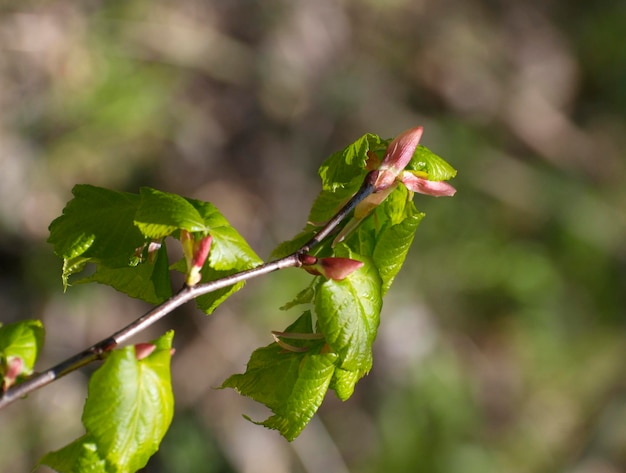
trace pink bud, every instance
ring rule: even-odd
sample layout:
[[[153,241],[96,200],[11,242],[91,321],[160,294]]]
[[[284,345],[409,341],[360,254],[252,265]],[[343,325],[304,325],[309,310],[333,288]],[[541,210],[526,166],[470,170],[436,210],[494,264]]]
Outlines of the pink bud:
[[[149,343],[138,343],[134,345],[135,351],[135,355],[138,361],[148,357],[149,355],[153,353],[156,348],[156,345]]]
[[[374,184],[376,191],[385,189],[393,184],[397,177],[409,163],[420,141],[423,131],[423,127],[420,126],[407,130],[396,137],[389,145],[380,167],[378,169],[378,173]]]
[[[308,272],[315,275],[321,275],[328,279],[338,280],[342,280],[355,271],[362,267],[364,263],[361,261],[338,257],[319,258],[313,265],[304,265],[303,268]]]
[[[196,242],[194,246],[194,253],[192,263],[194,267],[202,268],[209,254],[212,242],[212,237],[210,234],[200,239],[200,241]]]
[[[213,237],[210,234],[206,236],[201,237],[199,241],[195,241],[194,236],[190,233],[184,230],[181,230],[181,241],[187,265],[187,273],[186,284],[191,287],[197,284],[201,279],[201,270],[209,254]]]
[[[6,370],[4,376],[3,387],[2,385],[3,391],[5,391],[12,386],[15,382],[18,376],[23,373],[24,367],[24,363],[22,357],[10,357],[7,361]]]
[[[411,191],[433,196],[452,196],[456,193],[456,189],[451,185],[444,181],[432,181],[418,177],[410,171],[403,171],[399,176],[399,180]]]

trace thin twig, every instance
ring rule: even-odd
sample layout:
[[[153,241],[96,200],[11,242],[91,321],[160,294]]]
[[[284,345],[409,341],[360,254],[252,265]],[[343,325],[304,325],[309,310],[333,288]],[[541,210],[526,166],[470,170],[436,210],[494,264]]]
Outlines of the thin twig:
[[[146,313],[125,327],[83,351],[44,371],[33,375],[26,380],[9,388],[4,394],[0,394],[0,410],[6,407],[18,399],[94,361],[103,359],[107,353],[167,315],[180,306],[200,296],[277,270],[302,266],[301,257],[309,252],[337,228],[340,223],[354,208],[361,201],[373,192],[374,188],[368,174],[359,190],[329,221],[312,239],[291,255],[258,266],[220,279],[190,287],[185,287],[166,301]]]

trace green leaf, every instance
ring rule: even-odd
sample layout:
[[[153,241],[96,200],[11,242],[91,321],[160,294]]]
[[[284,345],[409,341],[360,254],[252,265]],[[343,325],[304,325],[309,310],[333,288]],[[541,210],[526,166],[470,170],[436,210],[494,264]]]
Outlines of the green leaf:
[[[139,203],[139,196],[88,185],[76,185],[73,190],[74,198],[66,205],[62,215],[53,221],[49,227],[50,235],[48,242],[54,246],[55,253],[64,260],[63,278],[64,286],[67,287],[69,275],[81,270],[87,262],[93,261],[102,263],[111,268],[128,266],[137,248],[143,245],[145,238],[133,223]]]
[[[24,364],[22,370],[22,374],[27,375],[32,373],[37,358],[43,344],[45,332],[42,323],[38,320],[26,320],[0,326],[0,360],[6,360],[13,357],[17,357],[21,358]]]
[[[83,415],[83,421],[88,432],[92,435],[100,449],[105,453],[107,461],[123,471],[135,471],[144,466],[151,455],[156,452],[162,438],[170,424],[173,412],[173,401],[169,367],[170,355],[169,348],[162,348],[154,352],[144,360],[138,361],[135,356],[134,347],[126,347],[111,354],[104,365],[93,375],[89,385],[89,394]],[[171,333],[165,336],[171,340]]]
[[[334,373],[330,386],[340,400],[344,401],[350,398],[353,393],[356,384],[361,377],[360,373],[356,371],[349,371],[341,368],[337,368]]]
[[[377,210],[378,216],[378,228],[383,227],[388,224],[398,224],[407,217],[406,207],[412,203],[413,193],[409,191],[406,187],[399,185],[394,190],[382,203]]]
[[[275,414],[261,423],[265,427],[277,430],[289,441],[294,440],[309,422],[321,404],[326,394],[335,369],[336,354],[327,353],[325,354],[305,354],[297,366],[292,366],[298,377],[292,388],[289,396],[280,404],[279,408],[272,410]]]
[[[166,246],[164,242],[155,255],[154,261],[144,261],[134,266],[119,268],[110,268],[103,265],[98,265],[94,274],[76,281],[76,284],[94,282],[109,285],[119,291],[152,304],[158,304],[168,299],[172,294],[171,282],[169,276],[169,266]]]
[[[352,187],[356,191],[361,184],[363,178],[367,172],[365,168],[367,159],[367,152],[379,146],[382,140],[376,135],[367,133],[363,136],[342,150],[334,153],[322,163],[319,169],[319,174],[322,180],[322,184],[323,190],[334,191],[347,186]]]
[[[250,246],[244,238],[232,227],[228,221],[214,205],[210,203],[191,199],[186,200],[197,210],[213,239],[210,253],[209,254],[209,263],[214,269],[221,270],[235,269],[240,270],[248,269],[258,265],[263,262]]]
[[[372,345],[376,336],[379,323],[382,304],[381,281],[375,266],[370,259],[361,257],[365,265],[341,281],[327,280],[317,287],[315,302],[315,309],[318,319],[318,330],[324,334],[326,341],[335,352],[339,354],[341,362],[339,366],[345,370],[358,372],[361,376],[368,372],[372,365]],[[338,251],[338,256],[356,258],[350,252],[343,254]]]
[[[90,435],[84,435],[68,445],[56,451],[50,452],[41,458],[38,465],[46,465],[61,473],[108,473],[117,471],[107,467],[106,461],[102,457],[98,451],[98,447]]]
[[[85,472],[104,473],[134,472],[145,466],[148,460],[157,450],[161,441],[169,426],[173,413],[173,399],[170,374],[170,354],[173,332],[171,331],[152,342],[156,348],[150,355],[140,361],[136,358],[134,345],[110,353],[105,362],[92,376],[89,383],[87,399],[82,418],[87,433],[65,447],[44,456],[39,463],[47,465],[62,473],[81,473]]]
[[[173,400],[170,375],[170,351],[173,332],[169,332],[154,343],[158,347],[153,353],[140,361],[136,359],[133,345],[113,352],[108,357],[104,365],[93,374],[89,383],[88,396],[83,414],[83,423],[106,462],[116,471],[134,472],[143,467],[156,451],[171,421],[173,413]]]
[[[375,248],[372,256],[374,264],[378,269],[382,282],[382,295],[384,296],[388,290],[397,274],[402,267],[414,238],[415,231],[425,214],[417,211],[413,203],[410,201],[406,208],[406,217],[396,224],[389,226],[382,230],[378,236]]]
[[[134,221],[137,226],[146,237],[158,240],[170,235],[177,230],[182,229],[192,232],[201,232],[206,233],[207,229],[203,218],[194,206],[186,199],[176,194],[168,193],[145,187],[140,189],[141,200]]]
[[[436,181],[448,180],[456,176],[457,171],[447,162],[424,146],[423,145],[419,145],[406,169],[411,170],[426,172],[429,180]]]
[[[285,311],[290,309],[298,305],[307,304],[314,302],[315,292],[314,285],[316,280],[320,278],[314,278],[311,284],[297,294],[295,298],[291,301],[287,303],[280,307],[280,309]]]
[[[277,430],[290,441],[294,439],[308,423],[323,401],[334,371],[337,358],[337,354],[320,352],[324,342],[317,340],[313,341],[293,340],[294,345],[308,344],[309,350],[305,352],[285,352],[277,343],[255,350],[252,354],[245,373],[231,376],[223,383],[222,388],[230,387],[235,389],[240,393],[262,403],[271,409],[274,415],[259,424]],[[293,324],[284,331],[292,333],[312,333],[311,312],[307,311]]]

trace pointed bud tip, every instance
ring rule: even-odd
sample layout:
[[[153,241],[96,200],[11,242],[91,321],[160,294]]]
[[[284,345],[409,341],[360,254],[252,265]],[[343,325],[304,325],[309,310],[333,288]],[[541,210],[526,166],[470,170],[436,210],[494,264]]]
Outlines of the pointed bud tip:
[[[8,359],[6,363],[6,367],[4,377],[3,375],[2,391],[5,391],[15,384],[17,379],[23,372],[25,367],[24,362],[22,358],[18,356],[13,356]]]
[[[134,345],[136,358],[138,361],[146,358],[156,350],[156,345],[149,343],[138,343]]]
[[[198,241],[194,246],[194,254],[192,262],[193,266],[200,268],[203,266],[209,254],[211,246],[212,240],[212,236],[209,234]]]
[[[326,258],[319,258],[315,264],[305,265],[302,268],[311,274],[323,276],[328,279],[341,280],[345,278],[355,271],[362,267],[364,263],[362,261],[354,260],[348,258],[336,257],[328,257]]]
[[[413,173],[409,171],[405,171],[400,174],[399,179],[409,190],[423,194],[437,197],[442,196],[452,196],[456,193],[456,189],[451,185],[444,181],[433,181],[418,177]]]
[[[419,126],[407,130],[397,136],[389,145],[384,158],[378,170],[379,172],[375,183],[376,191],[381,190],[390,186],[409,163],[418,145],[423,133],[423,127]]]
[[[334,258],[324,258],[320,260],[321,271],[324,276],[330,279],[337,280],[341,280],[345,278],[355,271],[362,267],[364,264],[362,261],[354,260],[347,258]]]

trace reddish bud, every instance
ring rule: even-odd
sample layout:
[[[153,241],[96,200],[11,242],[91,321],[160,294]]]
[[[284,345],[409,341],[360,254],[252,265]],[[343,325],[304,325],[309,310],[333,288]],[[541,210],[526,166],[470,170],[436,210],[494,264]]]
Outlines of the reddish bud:
[[[404,171],[399,175],[399,180],[411,191],[433,196],[452,196],[456,193],[456,189],[451,185],[444,181],[432,181],[418,177],[413,173],[409,171]]]
[[[332,257],[317,259],[316,263],[309,265],[304,265],[303,268],[308,272],[315,275],[321,275],[328,279],[338,280],[342,280],[355,271],[362,267],[364,263],[362,261],[354,260],[348,258]]]
[[[309,266],[314,265],[317,263],[318,259],[314,256],[308,254],[304,254],[300,256],[300,262],[305,266]]]
[[[378,173],[374,184],[377,191],[385,189],[393,184],[397,177],[409,163],[420,141],[423,131],[423,127],[420,126],[407,130],[396,137],[389,145],[380,167],[378,169]]]
[[[200,282],[201,278],[200,272],[209,254],[213,237],[210,234],[200,238],[197,242],[191,233],[185,230],[181,230],[181,235],[180,239],[183,248],[183,252],[187,263],[187,275],[186,282],[187,286],[193,286]]]
[[[207,235],[194,244],[194,254],[192,262],[192,265],[199,268],[202,268],[209,254],[212,242],[212,235]]]
[[[10,357],[7,361],[5,373],[3,377],[4,379],[2,388],[4,392],[11,387],[15,382],[18,376],[21,375],[24,369],[24,363],[22,357]]]
[[[149,343],[138,343],[134,345],[136,358],[139,360],[146,358],[153,353],[156,348],[156,345]]]

